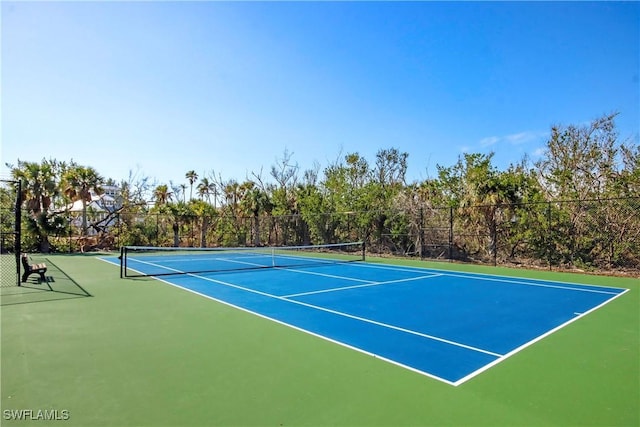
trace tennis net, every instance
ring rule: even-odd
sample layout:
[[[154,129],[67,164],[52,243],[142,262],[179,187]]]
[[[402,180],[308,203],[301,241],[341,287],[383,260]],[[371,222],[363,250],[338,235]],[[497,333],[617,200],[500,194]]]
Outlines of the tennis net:
[[[334,244],[297,246],[273,247],[200,248],[153,247],[143,246],[125,246],[121,248],[120,261],[120,277],[162,276],[166,275],[189,274],[283,267],[297,267],[359,261],[365,261],[365,247],[363,242]]]

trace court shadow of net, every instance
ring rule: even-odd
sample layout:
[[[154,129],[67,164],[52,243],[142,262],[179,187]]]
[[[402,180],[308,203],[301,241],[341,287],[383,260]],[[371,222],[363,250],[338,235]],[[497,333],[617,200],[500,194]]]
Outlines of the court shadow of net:
[[[87,291],[78,283],[49,259],[45,257],[44,261],[47,265],[47,269],[44,282],[37,274],[30,275],[25,282],[20,283],[20,286],[2,287],[0,295],[0,306],[4,306],[61,300],[91,297],[92,295]]]

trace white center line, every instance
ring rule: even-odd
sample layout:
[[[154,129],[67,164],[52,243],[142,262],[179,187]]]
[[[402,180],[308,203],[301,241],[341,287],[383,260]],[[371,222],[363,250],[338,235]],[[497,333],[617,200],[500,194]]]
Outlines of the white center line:
[[[409,278],[387,281],[364,283],[366,284],[348,286],[305,292],[293,294],[285,295],[281,298],[292,298],[302,296],[324,293],[346,290],[358,288],[377,286],[419,280],[442,276],[442,274],[433,274],[431,275],[421,276]]]
[[[415,331],[397,326],[357,316],[304,302],[286,298],[227,282],[191,273],[187,273],[186,275],[230,287],[261,295],[294,304],[303,306],[317,310],[375,325],[394,330],[440,342],[493,356],[499,358],[504,355],[483,349],[435,336]],[[173,284],[182,288],[189,289],[179,284]]]

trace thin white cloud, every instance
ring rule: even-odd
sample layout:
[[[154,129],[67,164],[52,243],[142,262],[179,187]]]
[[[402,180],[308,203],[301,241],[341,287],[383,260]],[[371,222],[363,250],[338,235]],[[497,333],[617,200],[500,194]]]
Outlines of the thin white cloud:
[[[480,140],[480,145],[483,147],[488,147],[494,145],[499,142],[502,138],[495,136],[489,136],[491,137],[487,137]]]
[[[547,132],[522,131],[524,132],[520,132],[502,136],[491,136],[483,138],[478,142],[481,147],[488,147],[493,146],[500,143],[506,143],[510,145],[519,145],[535,141],[547,135],[549,133]]]
[[[529,131],[517,133],[515,134],[507,135],[504,139],[511,144],[516,145],[525,143],[535,139],[540,135],[536,133]]]

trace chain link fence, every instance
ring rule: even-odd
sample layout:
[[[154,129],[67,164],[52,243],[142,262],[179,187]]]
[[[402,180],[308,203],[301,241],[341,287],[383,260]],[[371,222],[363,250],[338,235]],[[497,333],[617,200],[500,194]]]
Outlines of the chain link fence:
[[[496,265],[520,265],[532,267],[610,271],[615,270],[639,273],[640,266],[640,198],[635,198],[618,199],[567,201],[512,205],[491,205],[441,209],[421,209],[419,215],[419,232],[410,234],[410,241],[415,241],[421,257],[484,263]]]
[[[0,287],[20,286],[20,271],[21,233],[21,208],[19,200],[20,188],[20,183],[6,180],[0,180],[0,196],[2,199],[0,205]]]
[[[197,247],[325,244],[365,240],[369,254],[539,268],[576,269],[588,271],[624,272],[636,275],[640,273],[640,198],[621,199],[577,200],[527,204],[448,207],[409,203],[388,211],[349,212],[306,215],[301,214],[278,216],[265,213],[248,217],[224,208],[209,216],[116,212],[87,212],[87,233],[82,233],[82,222],[79,214],[67,215],[62,223],[67,224],[52,240],[56,250],[73,252],[100,249],[115,249],[125,245]]]

